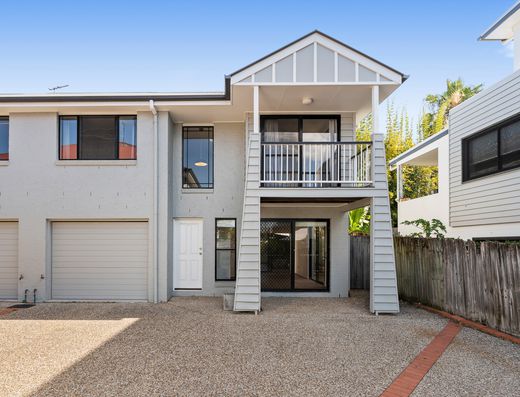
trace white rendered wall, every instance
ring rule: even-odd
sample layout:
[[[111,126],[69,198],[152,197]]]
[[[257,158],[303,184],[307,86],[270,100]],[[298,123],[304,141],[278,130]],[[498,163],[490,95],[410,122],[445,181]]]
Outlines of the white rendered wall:
[[[447,136],[437,141],[438,165],[438,193],[410,200],[402,200],[398,202],[398,230],[399,234],[405,236],[420,230],[414,226],[401,224],[403,221],[408,220],[424,219],[430,221],[433,219],[440,219],[447,228],[449,228],[449,140]]]
[[[513,28],[514,34],[513,38],[514,58],[514,71],[516,71],[520,69],[520,24]]]
[[[10,156],[9,165],[0,167],[0,220],[19,220],[19,272],[23,277],[18,286],[19,299],[23,298],[23,290],[37,288],[39,299],[50,299],[50,220],[151,220],[153,212],[153,119],[150,112],[137,113],[137,160],[119,162],[91,162],[88,166],[73,162],[58,162],[58,113],[22,113],[10,114]],[[150,248],[148,297],[153,301],[153,271]],[[159,124],[164,130],[168,123],[168,113],[159,113]],[[150,230],[148,246],[153,247]]]
[[[172,179],[173,192],[172,199],[172,218],[201,218],[203,222],[203,287],[201,291],[176,291],[174,295],[218,295],[233,292],[236,281],[215,281],[215,218],[236,218],[237,232],[237,244],[239,240],[244,187],[245,153],[245,142],[244,123],[214,123],[214,189],[182,189],[182,124],[177,123],[172,126],[173,132]],[[173,270],[173,260],[168,265]],[[169,281],[170,289],[172,286],[171,280]]]

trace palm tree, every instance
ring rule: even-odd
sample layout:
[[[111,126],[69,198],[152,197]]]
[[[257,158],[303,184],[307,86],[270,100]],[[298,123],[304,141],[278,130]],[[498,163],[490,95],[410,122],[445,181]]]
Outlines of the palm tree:
[[[448,123],[449,111],[458,105],[481,91],[483,86],[482,84],[471,86],[465,85],[461,78],[453,81],[448,79],[446,81],[446,90],[441,94],[431,94],[426,96],[425,101],[428,105],[430,111],[423,114],[419,128],[421,138],[424,139],[446,128]]]

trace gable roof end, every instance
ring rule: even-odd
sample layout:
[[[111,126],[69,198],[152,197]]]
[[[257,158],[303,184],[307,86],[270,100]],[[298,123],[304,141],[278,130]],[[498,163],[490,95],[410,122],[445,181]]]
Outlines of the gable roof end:
[[[313,30],[307,34],[270,53],[255,61],[243,67],[228,75],[228,77],[232,77],[250,68],[271,57],[272,57],[286,49],[304,40],[313,35],[318,35],[339,45],[350,51],[354,52],[363,57],[401,76],[403,83],[409,76],[395,69],[372,57],[352,47],[341,41],[318,30]]]
[[[520,1],[518,1],[502,16],[489,28],[477,39],[481,41],[494,40],[507,41],[513,37],[513,27],[520,23]]]

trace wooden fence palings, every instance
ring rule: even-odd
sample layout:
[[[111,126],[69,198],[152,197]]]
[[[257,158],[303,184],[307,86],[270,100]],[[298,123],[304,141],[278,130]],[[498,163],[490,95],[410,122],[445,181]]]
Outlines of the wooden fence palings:
[[[478,242],[453,239],[433,239],[402,237],[395,237],[394,241],[399,294],[402,299],[435,307],[514,335],[520,335],[520,245],[491,242]],[[370,259],[369,251],[370,243],[368,237],[351,237],[351,288],[369,288],[368,272]]]

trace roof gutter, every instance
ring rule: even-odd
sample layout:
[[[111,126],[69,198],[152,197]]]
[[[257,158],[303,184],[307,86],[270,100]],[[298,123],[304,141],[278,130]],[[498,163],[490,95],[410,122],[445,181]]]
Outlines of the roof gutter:
[[[109,95],[90,94],[76,95],[61,95],[57,94],[49,95],[0,95],[0,103],[14,103],[37,102],[126,102],[135,102],[142,101],[146,102],[175,101],[229,101],[231,97],[231,80],[229,76],[225,76],[225,89],[224,93],[210,94],[141,94],[123,95],[119,94]]]

